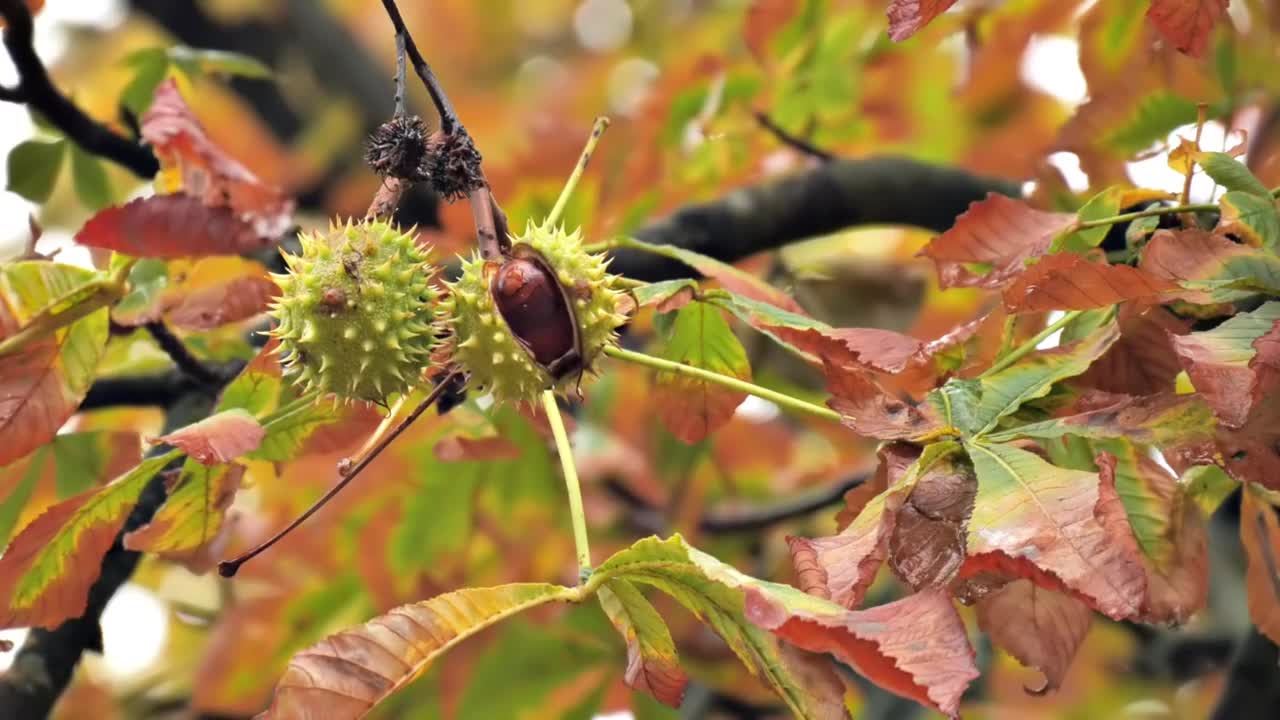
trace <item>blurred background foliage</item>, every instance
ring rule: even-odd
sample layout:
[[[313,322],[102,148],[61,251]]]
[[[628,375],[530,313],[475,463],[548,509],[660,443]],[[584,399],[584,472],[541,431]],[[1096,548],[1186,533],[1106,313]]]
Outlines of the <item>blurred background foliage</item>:
[[[1248,138],[1247,164],[1269,187],[1280,184],[1274,55],[1280,18],[1275,2],[1236,0],[1199,60],[1153,43],[1143,0],[963,2],[903,44],[886,38],[883,0],[732,1],[728,0],[444,0],[403,3],[403,13],[482,153],[489,181],[516,228],[547,213],[598,113],[615,121],[566,218],[596,240],[631,231],[653,217],[821,162],[781,141],[760,118],[832,155],[854,158],[890,152],[1026,183],[1041,207],[1070,210],[1111,182],[1175,190],[1182,180],[1165,162],[1169,142],[1195,122],[1197,102],[1210,106],[1204,148]],[[456,588],[530,580],[574,582],[572,542],[557,469],[539,419],[470,402],[444,417],[426,417],[400,438],[363,478],[285,542],[244,570],[235,584],[150,557],[107,609],[104,657],[89,656],[56,710],[58,718],[246,717],[261,709],[289,656],[323,636],[404,603]],[[304,228],[363,213],[379,181],[361,162],[364,137],[391,112],[394,42],[384,13],[374,0],[51,0],[38,19],[38,45],[56,80],[89,113],[126,131],[156,83],[171,73],[216,143],[263,178],[295,194]],[[646,372],[611,363],[576,417],[576,439],[592,534],[601,557],[650,532],[681,531],[695,545],[761,578],[791,579],[785,535],[828,535],[835,527],[834,508],[739,532],[708,523],[831,487],[874,468],[874,445],[838,427],[780,414],[769,402],[748,400],[724,429],[691,446],[664,430]],[[546,608],[470,640],[376,713],[386,718],[578,718],[626,710],[638,718],[679,717],[622,684],[624,648],[594,603],[569,609]],[[964,708],[970,718],[1205,717],[1222,686],[1220,668],[1247,615],[1234,583],[1215,583],[1212,609],[1179,637],[1098,621],[1059,693],[1042,698],[1023,693],[1040,679],[974,636],[985,673]],[[938,291],[931,269],[913,257],[929,235],[900,228],[855,228],[746,262],[795,294],[807,311],[836,325],[886,327],[929,339],[976,315],[978,291]],[[285,465],[251,462],[222,557],[245,548],[301,511],[333,481],[335,462],[356,450],[378,419],[371,413],[313,436],[303,458]],[[26,211],[36,212],[52,247],[65,242],[98,205],[136,194],[145,182],[98,159],[73,159],[39,207],[6,193],[0,234],[10,255],[26,240]],[[778,707],[707,629],[673,607],[661,606],[696,682],[682,716],[763,717]],[[447,258],[473,243],[470,211],[414,191],[400,214]],[[820,381],[754,336],[744,338],[757,382],[821,401]],[[161,410],[115,408],[80,413],[72,423],[78,433],[161,432]],[[103,374],[137,374],[167,363],[143,336],[113,338]],[[249,357],[241,324],[186,338],[213,357]],[[864,686],[864,718],[925,715],[920,708]],[[41,481],[11,530],[76,488]],[[8,105],[0,135],[6,147],[44,131]],[[1228,531],[1215,534],[1215,571],[1240,566]],[[869,605],[895,596],[896,580],[883,571]],[[175,46],[233,51],[261,63],[174,50]],[[643,315],[629,332],[636,343],[651,337],[651,320]],[[427,115],[426,92],[411,82],[410,106]],[[17,483],[13,466],[0,470],[0,489]],[[168,284],[195,272],[170,267]],[[1213,192],[1196,184],[1191,199]]]

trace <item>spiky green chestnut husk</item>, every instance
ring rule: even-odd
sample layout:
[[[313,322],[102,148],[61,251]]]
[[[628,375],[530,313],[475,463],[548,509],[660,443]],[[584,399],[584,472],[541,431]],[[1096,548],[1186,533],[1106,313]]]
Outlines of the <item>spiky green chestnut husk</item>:
[[[543,390],[552,389],[563,392],[576,386],[580,379],[580,373],[572,373],[556,381],[516,338],[495,303],[490,283],[500,264],[474,257],[463,261],[462,275],[449,286],[449,294],[443,303],[453,325],[453,359],[470,372],[470,386],[481,392],[492,392],[496,402],[534,401]],[[615,286],[616,277],[605,272],[609,261],[602,255],[585,252],[579,229],[567,234],[562,227],[554,228],[536,225],[530,222],[522,236],[512,238],[513,252],[523,243],[538,251],[566,290],[576,318],[584,367],[589,367],[606,346],[616,342],[616,329],[627,320],[619,307],[624,293]]]
[[[417,383],[435,342],[438,292],[428,283],[432,270],[424,251],[416,246],[412,233],[402,233],[385,222],[365,221],[353,224],[349,221],[344,225],[331,225],[327,233],[301,234],[302,255],[283,254],[290,273],[273,276],[282,290],[270,313],[279,321],[272,333],[279,339],[283,366],[297,383],[346,399],[363,400],[385,405],[390,395],[406,392]]]

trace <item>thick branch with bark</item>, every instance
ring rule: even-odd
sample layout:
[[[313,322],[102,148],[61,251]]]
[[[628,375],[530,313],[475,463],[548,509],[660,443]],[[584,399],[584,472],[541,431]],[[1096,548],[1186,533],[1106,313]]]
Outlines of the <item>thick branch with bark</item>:
[[[44,65],[36,53],[33,44],[33,18],[23,0],[0,0],[0,13],[6,20],[3,43],[19,73],[19,84],[13,88],[0,88],[0,100],[26,104],[88,152],[113,161],[143,178],[150,179],[159,169],[159,164],[150,149],[135,141],[118,134],[104,125],[92,119],[54,86]]]
[[[668,217],[646,225],[634,235],[644,242],[675,245],[729,262],[798,241],[857,226],[878,225],[905,225],[941,232],[949,228],[969,204],[993,193],[1018,196],[1019,184],[1008,180],[980,177],[959,169],[933,165],[901,157],[884,156],[855,160],[835,160],[774,182],[741,189],[715,201],[684,207]],[[696,275],[695,271],[678,261],[635,250],[616,250],[610,271],[648,282]]]

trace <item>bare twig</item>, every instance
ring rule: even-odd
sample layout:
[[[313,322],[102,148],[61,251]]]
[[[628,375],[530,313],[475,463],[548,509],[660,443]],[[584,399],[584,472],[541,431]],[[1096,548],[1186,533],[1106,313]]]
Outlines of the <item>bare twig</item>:
[[[413,64],[416,73],[425,85],[440,116],[442,132],[450,135],[461,125],[453,108],[440,83],[418,49],[406,27],[395,0],[381,0],[398,36],[402,38],[409,59]]]
[[[178,369],[196,381],[209,385],[219,385],[225,382],[226,378],[223,374],[211,367],[194,355],[182,340],[176,336],[162,320],[145,324],[145,328],[163,351],[171,358]]]
[[[160,165],[150,149],[113,131],[89,117],[54,86],[44,65],[36,53],[33,44],[33,18],[24,0],[0,0],[0,15],[6,20],[3,43],[18,71],[19,79],[17,87],[0,89],[0,100],[26,104],[86,151],[113,161],[143,178],[150,178],[158,172]]]
[[[406,92],[406,39],[403,33],[397,31],[396,36],[397,60],[397,70],[395,80],[396,85],[394,114],[397,118],[406,114],[405,98]]]
[[[398,205],[405,192],[412,186],[412,182],[396,177],[386,177],[383,181],[375,195],[366,213],[366,218],[373,220],[388,220],[393,216]]]
[[[787,131],[776,124],[765,112],[756,110],[753,114],[758,124],[777,138],[782,143],[802,153],[824,162],[828,162],[837,158],[835,155],[818,147],[810,142]]]

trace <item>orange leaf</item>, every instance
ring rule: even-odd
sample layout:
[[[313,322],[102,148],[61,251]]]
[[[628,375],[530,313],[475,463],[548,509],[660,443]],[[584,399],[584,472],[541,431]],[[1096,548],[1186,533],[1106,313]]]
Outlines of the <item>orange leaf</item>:
[[[211,329],[250,318],[266,310],[270,301],[280,293],[278,287],[262,264],[237,257],[213,257],[198,259],[171,292],[165,293],[166,316],[170,324],[180,328],[199,331]]]
[[[986,199],[971,204],[968,210],[957,218],[953,227],[934,240],[920,252],[934,261],[942,287],[976,287],[995,288],[1004,286],[1022,271],[1026,260],[1045,254],[1054,238],[1072,225],[1076,216],[1072,214],[1046,212],[1034,209],[1024,201],[990,193]],[[976,273],[965,264],[990,265],[990,270],[984,274]]]
[[[1277,521],[1275,509],[1264,500],[1259,499],[1254,491],[1247,486],[1242,494],[1240,528],[1241,536],[1247,559],[1246,586],[1250,618],[1260,631],[1274,642],[1280,642],[1280,525]]]
[[[751,373],[745,351],[718,308],[697,301],[678,310],[661,355],[668,360],[749,381]],[[658,399],[658,415],[670,432],[685,443],[696,443],[728,422],[745,397],[745,393],[689,376],[671,372],[661,372],[656,375],[655,394]]]
[[[1176,283],[1156,277],[1134,267],[1093,262],[1073,253],[1057,253],[1043,258],[1020,275],[1004,290],[1003,297],[1006,309],[1011,313],[1042,312],[1052,310],[1082,310],[1103,307],[1130,300],[1149,298],[1180,289]]]
[[[1140,551],[1130,529],[1125,510],[1110,479],[1093,473],[1052,466],[1035,454],[1008,444],[967,443],[978,478],[978,496],[969,526],[968,558],[960,574],[963,579],[990,572],[1011,577],[1025,577],[1048,589],[1068,591],[1114,619],[1137,617],[1146,593],[1145,575],[1139,561]]]
[[[798,0],[753,0],[747,10],[743,31],[743,37],[746,45],[756,60],[762,64],[767,64],[768,43],[777,33],[795,14],[799,6]]]
[[[229,462],[244,454],[256,450],[267,432],[251,414],[239,408],[222,411],[167,435],[156,438],[153,442],[163,442],[179,448],[202,464],[209,465]]]
[[[877,686],[926,705],[954,718],[958,716],[960,698],[972,680],[979,675],[962,621],[944,590],[932,590],[916,593],[891,603],[860,611],[831,612],[825,608],[810,608],[752,586],[745,586],[745,611],[748,619],[796,646],[812,652],[828,653],[853,667]]]
[[[1267,383],[1271,373],[1266,373],[1260,382],[1254,362],[1257,352],[1253,344],[1262,338],[1264,349],[1268,349],[1267,335],[1280,329],[1280,302],[1268,302],[1251,312],[1237,315],[1211,330],[1173,337],[1174,349],[1192,382],[1225,425],[1237,429],[1245,424],[1254,405],[1263,392],[1260,383]],[[1272,357],[1262,361],[1264,371]]]
[[[1015,580],[988,594],[978,601],[976,608],[979,625],[991,638],[994,644],[1010,653],[1024,665],[1040,671],[1045,675],[1045,687],[1031,692],[1037,694],[1058,689],[1076,653],[1086,636],[1090,627],[1092,612],[1086,604],[1072,597],[1040,587],[1028,580]]]
[[[1208,46],[1208,39],[1216,23],[1225,16],[1230,0],[1153,0],[1146,17],[1178,50],[1194,57],[1201,57]]]
[[[94,215],[75,236],[76,242],[86,246],[113,250],[137,257],[172,258],[207,255],[237,255],[259,250],[273,243],[277,236],[263,236],[224,207],[208,207],[198,198],[180,194],[135,199],[124,205],[105,209]]]
[[[892,0],[887,11],[889,26],[889,36],[896,41],[903,41],[911,36],[949,8],[957,0]]]

